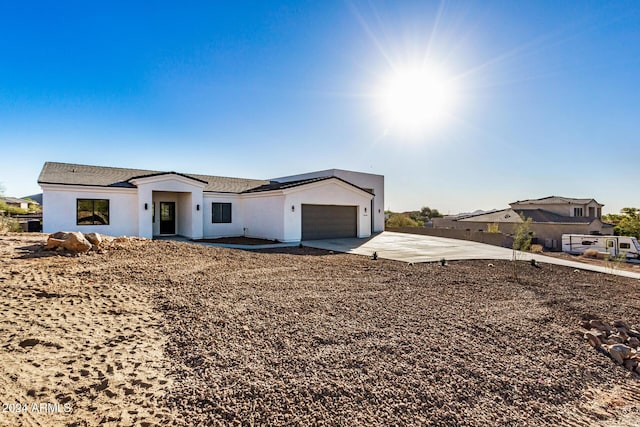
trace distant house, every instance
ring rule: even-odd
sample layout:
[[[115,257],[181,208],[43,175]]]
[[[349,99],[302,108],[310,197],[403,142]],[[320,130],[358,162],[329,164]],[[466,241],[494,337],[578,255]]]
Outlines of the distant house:
[[[531,229],[534,233],[538,243],[548,249],[557,250],[561,249],[562,234],[576,234],[613,235],[613,225],[602,222],[601,215],[603,205],[592,199],[582,199],[551,196],[543,198],[518,201],[510,204],[510,208],[486,213],[452,216],[434,219],[434,227],[460,229],[475,231],[488,231],[490,227],[506,234],[513,234],[516,227],[526,219],[531,217]]]
[[[236,236],[243,236],[277,240],[285,242],[338,237],[368,237],[373,232],[384,230],[384,176],[334,169],[267,180],[247,179],[182,173],[46,162],[38,179],[43,192],[43,232],[70,231],[98,232],[109,235],[123,235],[147,237],[179,235],[194,239]]]
[[[1,199],[7,206],[17,208],[28,210],[30,204],[34,204],[34,202],[32,201],[27,200],[19,198],[9,197],[2,197]]]

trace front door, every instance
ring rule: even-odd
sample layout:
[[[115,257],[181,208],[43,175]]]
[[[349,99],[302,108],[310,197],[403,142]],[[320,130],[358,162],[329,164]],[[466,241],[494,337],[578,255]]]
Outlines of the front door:
[[[608,239],[606,240],[607,252],[612,256],[617,256],[617,251],[616,240],[612,239]]]
[[[175,202],[160,202],[160,234],[175,234],[176,230],[175,221]]]

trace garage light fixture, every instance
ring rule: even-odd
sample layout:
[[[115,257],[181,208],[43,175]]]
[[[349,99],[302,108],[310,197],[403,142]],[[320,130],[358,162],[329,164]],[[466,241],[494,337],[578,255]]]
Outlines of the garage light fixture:
[[[147,210],[148,210],[148,205],[146,202],[144,205],[144,209]]]
[[[196,210],[199,211],[200,210],[200,206],[198,203],[196,206]]]
[[[367,207],[364,208],[364,213],[367,213]]]
[[[291,211],[294,212],[295,212],[295,205],[292,205],[291,207]]]

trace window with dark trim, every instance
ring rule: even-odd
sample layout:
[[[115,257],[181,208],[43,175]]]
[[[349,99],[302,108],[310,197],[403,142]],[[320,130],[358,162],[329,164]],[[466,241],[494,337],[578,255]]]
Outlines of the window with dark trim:
[[[574,217],[582,217],[583,215],[583,208],[574,208]]]
[[[621,249],[630,249],[631,247],[630,243],[621,243],[619,244],[620,248]]]
[[[109,225],[109,199],[77,199],[77,225]]]
[[[231,223],[232,221],[231,206],[233,205],[230,203],[223,203],[214,202],[212,205],[212,223]]]

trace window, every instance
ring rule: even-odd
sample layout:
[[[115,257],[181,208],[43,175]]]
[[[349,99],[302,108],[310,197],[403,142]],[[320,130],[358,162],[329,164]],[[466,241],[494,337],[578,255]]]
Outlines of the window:
[[[212,223],[231,223],[232,221],[231,209],[232,203],[217,203],[213,202],[212,205]]]
[[[77,225],[109,225],[109,199],[77,199]]]
[[[621,243],[619,244],[620,248],[621,249],[630,249],[631,247],[630,243]]]
[[[587,246],[594,244],[596,242],[585,240],[584,239],[581,243],[582,245]]]
[[[583,215],[583,208],[574,208],[574,217],[582,217]]]

